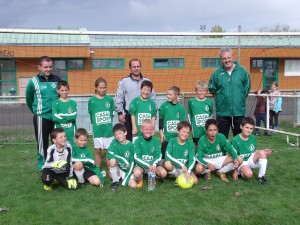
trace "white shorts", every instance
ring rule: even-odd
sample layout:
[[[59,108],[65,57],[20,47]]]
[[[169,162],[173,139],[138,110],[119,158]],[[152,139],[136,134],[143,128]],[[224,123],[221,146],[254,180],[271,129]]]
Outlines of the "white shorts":
[[[212,158],[204,158],[204,160],[208,163],[214,164],[216,170],[217,169],[221,169],[224,162],[227,156],[218,156],[220,157]],[[199,162],[198,159],[197,161]]]
[[[126,173],[120,169],[119,168],[120,174],[120,178],[121,176],[122,180],[124,180]],[[130,179],[133,179],[134,178],[133,174],[131,174]]]
[[[113,137],[102,137],[100,138],[96,138],[92,139],[94,140],[94,148],[101,149],[108,149],[108,148],[113,140],[115,138]]]
[[[239,172],[240,172],[240,168],[244,165],[248,165],[251,169],[259,168],[260,167],[259,162],[254,163],[253,160],[254,154],[256,153],[252,153],[250,157],[249,157],[247,161],[243,161],[243,163],[239,166],[238,171]]]

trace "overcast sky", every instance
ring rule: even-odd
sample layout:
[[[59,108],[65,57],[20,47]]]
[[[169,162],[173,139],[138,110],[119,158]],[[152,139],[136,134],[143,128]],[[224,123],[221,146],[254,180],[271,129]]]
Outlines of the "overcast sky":
[[[216,25],[221,25],[226,32],[236,32],[240,24],[243,31],[250,32],[258,31],[262,27],[275,27],[276,24],[287,25],[294,29],[300,30],[300,0],[254,0],[250,1],[236,0],[227,0],[227,1],[215,0],[106,0],[0,0],[0,6],[1,10],[0,15],[0,28],[56,28],[60,26],[63,28],[74,28],[85,27],[90,31],[149,31],[153,32],[157,31],[166,32],[196,32],[200,31],[200,25],[206,25],[206,32],[210,31],[211,26]]]

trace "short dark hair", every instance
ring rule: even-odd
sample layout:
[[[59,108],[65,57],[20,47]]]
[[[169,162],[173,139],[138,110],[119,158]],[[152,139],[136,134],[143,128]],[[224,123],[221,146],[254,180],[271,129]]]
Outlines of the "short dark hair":
[[[144,80],[141,84],[141,88],[139,89],[141,89],[145,86],[150,88],[152,92],[153,87],[153,83],[152,82],[148,80]]]
[[[142,65],[140,60],[136,58],[134,58],[130,60],[129,63],[129,68],[131,68],[131,63],[134,61],[138,61],[140,63],[140,67]]]
[[[177,130],[179,131],[183,128],[189,128],[191,132],[192,128],[192,127],[190,123],[186,121],[182,121],[178,123],[177,126]]]
[[[172,86],[168,89],[172,91],[177,95],[181,94],[180,93],[180,88],[176,86]]]
[[[125,125],[121,123],[118,123],[114,125],[113,129],[113,133],[118,132],[116,131],[121,131],[126,132],[127,130]]]
[[[247,124],[253,125],[254,127],[255,123],[254,120],[250,117],[244,117],[241,122],[241,125],[244,126]]]
[[[57,135],[60,133],[65,133],[65,130],[62,128],[56,128],[52,130],[50,135],[51,139],[51,140],[56,139]]]
[[[205,126],[206,132],[207,130],[210,125],[215,125],[218,129],[219,127],[219,125],[216,119],[210,119],[206,120]]]
[[[50,57],[46,56],[41,56],[38,61],[38,65],[40,65],[41,66],[44,61],[49,62],[51,62],[52,61]]]
[[[63,86],[68,88],[69,89],[70,89],[69,86],[68,82],[63,80],[62,80],[58,82],[57,89],[58,90]]]
[[[88,138],[88,131],[86,129],[82,128],[78,128],[75,132],[75,135],[74,135],[76,139],[80,137],[80,136],[84,136]]]

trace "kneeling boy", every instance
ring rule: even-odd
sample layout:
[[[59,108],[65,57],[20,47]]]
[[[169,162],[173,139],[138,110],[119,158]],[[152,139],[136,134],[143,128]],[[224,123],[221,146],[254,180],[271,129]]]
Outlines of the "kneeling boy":
[[[120,123],[113,126],[113,131],[115,138],[112,142],[108,149],[109,170],[113,180],[110,187],[113,190],[117,189],[119,182],[120,177],[118,175],[118,167],[120,170],[120,175],[122,179],[122,186],[128,186],[132,188],[136,188],[136,182],[134,179],[132,174],[134,166],[134,157],[133,159],[134,152],[134,148],[133,143],[126,139],[127,131],[125,125]]]
[[[243,162],[238,169],[239,173],[246,179],[252,178],[253,174],[252,169],[259,168],[258,179],[263,185],[267,184],[267,179],[266,181],[265,176],[267,165],[267,156],[273,152],[269,149],[261,150],[256,150],[256,137],[252,133],[254,128],[254,124],[255,124],[253,119],[249,117],[244,117],[241,123],[241,128],[242,132],[238,135],[233,138],[232,143],[238,154],[243,158]]]
[[[74,172],[78,180],[78,182],[79,186],[83,186],[83,185],[86,179],[90,184],[102,188],[104,183],[104,179],[102,174],[99,168],[95,164],[94,157],[91,152],[89,148],[86,145],[88,141],[88,133],[86,129],[82,128],[78,128],[75,132],[75,140],[74,138],[75,143],[72,144],[72,160],[73,164]]]
[[[198,144],[197,153],[197,160],[198,162],[196,166],[196,174],[205,174],[205,179],[211,179],[211,171],[218,170],[217,174],[222,181],[229,182],[228,178],[226,177],[226,173],[232,170],[237,169],[242,162],[242,158],[238,156],[235,150],[223,134],[218,133],[218,122],[214,119],[208,119],[205,124],[206,132],[207,134],[200,139]],[[234,176],[235,181],[237,178],[237,176]],[[229,155],[225,154],[229,152]]]
[[[142,124],[140,129],[143,135],[137,138],[134,144],[134,160],[137,165],[133,171],[134,178],[137,182],[137,186],[138,188],[142,187],[143,178],[143,174],[148,173],[149,171],[154,173],[159,177],[166,177],[167,173],[165,169],[161,166],[157,166],[157,164],[161,159],[161,152],[160,141],[157,137],[153,137],[154,129],[151,119],[145,119]]]
[[[192,141],[188,139],[192,128],[190,124],[186,121],[178,122],[177,129],[178,137],[170,139],[166,151],[166,160],[164,165],[169,174],[173,176],[178,177],[180,173],[184,173],[188,179],[191,175],[194,180],[194,184],[198,184],[198,179],[192,171],[194,167],[195,163],[195,156],[194,145]],[[175,183],[176,186],[176,180]]]
[[[69,189],[77,189],[77,182],[73,177],[72,179],[73,173],[73,169],[71,164],[72,150],[71,146],[67,143],[65,130],[61,128],[57,128],[52,131],[50,135],[51,139],[54,144],[47,149],[47,153],[45,162],[42,168],[42,181],[44,184],[44,189],[48,191],[52,191],[52,185],[56,179],[63,187]]]

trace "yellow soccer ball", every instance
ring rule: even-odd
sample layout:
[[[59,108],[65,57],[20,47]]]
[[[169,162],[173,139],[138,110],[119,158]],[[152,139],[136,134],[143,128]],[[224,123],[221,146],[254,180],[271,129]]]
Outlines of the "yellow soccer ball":
[[[186,177],[184,173],[181,173],[177,178],[177,182],[178,186],[182,188],[183,189],[188,189],[192,187],[194,183],[194,180],[192,176],[191,176],[188,178]]]

